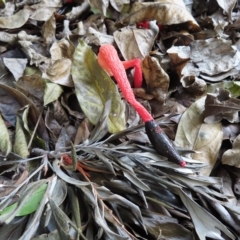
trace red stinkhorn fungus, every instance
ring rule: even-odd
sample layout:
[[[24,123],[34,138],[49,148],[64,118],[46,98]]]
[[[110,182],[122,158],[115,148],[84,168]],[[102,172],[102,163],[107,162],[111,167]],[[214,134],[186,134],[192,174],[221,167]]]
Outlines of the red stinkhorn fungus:
[[[144,122],[147,135],[148,135],[149,139],[157,152],[183,167],[187,164],[183,160],[179,154],[176,150],[171,142],[166,135],[159,126],[154,120],[150,113],[136,100],[127,77],[125,70],[124,65],[126,66],[126,62],[122,63],[119,58],[116,50],[113,46],[108,44],[105,44],[100,47],[99,51],[98,58],[99,65],[109,73],[109,72],[113,75],[121,90],[124,97],[136,110]],[[142,72],[141,74],[142,78]]]

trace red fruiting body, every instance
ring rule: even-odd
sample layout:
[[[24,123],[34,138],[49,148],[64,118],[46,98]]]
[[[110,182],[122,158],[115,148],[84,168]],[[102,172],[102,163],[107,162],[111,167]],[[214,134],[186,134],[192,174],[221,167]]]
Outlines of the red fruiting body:
[[[98,57],[98,61],[100,66],[108,72],[110,71],[113,75],[119,86],[122,92],[124,97],[136,110],[139,114],[140,116],[143,120],[145,122],[149,121],[153,119],[150,113],[137,101],[136,100],[127,77],[123,63],[120,60],[118,56],[117,52],[113,46],[108,44],[107,44],[100,46]]]
[[[100,66],[108,72],[112,74],[117,82],[125,98],[136,110],[142,119],[145,123],[146,132],[150,140],[157,152],[183,167],[187,164],[182,159],[176,150],[171,142],[166,135],[159,126],[153,119],[150,113],[136,100],[127,77],[124,66],[128,66],[127,61],[121,62],[118,56],[117,52],[113,46],[108,44],[105,44],[100,47],[98,57],[98,61]],[[140,61],[133,60],[135,65],[138,65],[139,67],[137,71],[137,75],[141,76],[141,80],[135,81],[137,84],[142,81],[142,74],[140,66]],[[132,66],[133,62],[130,61],[130,65]]]
[[[136,24],[137,28],[144,28],[149,29],[150,28],[149,23],[149,21],[144,21]]]
[[[137,28],[141,28],[150,29],[150,26],[149,21],[142,21],[144,22],[137,23],[136,26]],[[159,30],[163,30],[164,26],[161,24],[157,24],[159,28]]]

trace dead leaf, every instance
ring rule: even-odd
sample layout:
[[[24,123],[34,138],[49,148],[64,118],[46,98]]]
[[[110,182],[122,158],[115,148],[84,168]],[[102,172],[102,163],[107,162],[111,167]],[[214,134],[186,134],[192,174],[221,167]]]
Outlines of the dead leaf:
[[[190,59],[190,47],[188,46],[181,46],[177,47],[173,46],[171,48],[167,50],[168,55],[171,60],[171,61],[177,72],[179,77],[180,77],[183,75],[195,75],[197,76],[199,72],[199,70],[194,70],[196,69],[193,65],[192,67],[192,63],[188,63]],[[187,73],[186,73],[182,71],[188,68],[188,65],[191,66],[191,71],[187,71]]]
[[[159,62],[156,58],[148,56],[146,56],[142,62],[142,68],[145,80],[146,80],[148,90],[154,97],[154,98],[160,102],[164,102],[166,98],[168,92],[169,82],[170,80],[168,75],[162,68]]]
[[[204,106],[206,97],[202,97],[194,103],[186,110],[181,119],[179,123],[175,139],[175,142],[178,147],[187,148],[195,151],[198,153],[190,154],[192,158],[203,162],[209,164],[206,168],[201,170],[201,174],[208,176],[211,172],[216,162],[218,153],[222,142],[222,136],[223,136],[221,123],[207,124],[203,122],[204,116]]]
[[[218,36],[223,37],[224,37],[224,29],[228,24],[228,23],[225,19],[225,15],[224,17],[223,12],[220,8],[219,10],[210,16],[210,17],[212,20],[213,21],[214,29],[216,32]],[[226,1],[224,0],[218,0],[221,1]]]
[[[238,0],[217,0],[217,1],[219,5],[228,15],[230,20],[231,20],[232,16],[232,11],[237,1]]]
[[[139,58],[142,59],[149,54],[149,53],[152,49],[154,42],[155,39],[158,33],[155,30],[151,29],[134,29],[124,28],[122,29],[114,32],[114,41],[115,39],[117,45],[123,56],[124,60],[130,60],[135,58]]]
[[[191,46],[190,58],[198,67],[200,71],[209,75],[220,74],[218,73],[226,72],[232,69],[237,66],[240,60],[240,54],[237,50],[232,44],[231,40],[217,39],[208,39],[206,40],[199,40],[192,42]]]
[[[44,72],[42,77],[48,79],[54,83],[70,87],[73,87],[73,83],[71,75],[71,70],[72,62],[70,59],[64,58],[63,59],[55,61],[52,65],[50,65],[45,74]]]
[[[133,91],[135,96],[142,98],[146,100],[151,100],[155,97],[151,94],[147,93],[145,89],[143,88],[134,88]]]
[[[204,121],[204,122],[209,123],[215,123],[219,122],[223,119],[227,119],[229,122],[234,123],[238,123],[240,120],[238,115],[238,111],[240,111],[240,100],[236,98],[231,98],[230,96],[230,92],[226,90],[220,89],[217,93],[213,94],[207,94],[207,97],[205,102]]]
[[[203,95],[206,91],[207,89],[207,85],[205,81],[192,75],[193,76],[185,76],[180,80],[184,88],[185,88],[190,92],[194,94],[195,96],[199,96]]]
[[[13,75],[16,81],[18,81],[19,78],[22,77],[22,76],[24,72],[28,61],[27,59],[13,58],[3,58],[4,63],[6,66],[10,71]]]
[[[31,11],[28,9],[24,9],[17,12],[13,15],[8,17],[0,17],[0,28],[2,28],[13,29],[22,27],[27,21],[29,18],[31,14]]]
[[[240,163],[239,159],[240,151],[240,135],[238,135],[238,137],[234,140],[233,144],[232,149],[227,150],[223,155],[222,158],[222,164],[233,166],[239,168],[240,168]]]
[[[9,135],[8,130],[3,119],[1,115],[0,116],[0,137],[1,141],[0,142],[0,146],[1,154],[3,154],[3,156],[6,156],[11,152],[12,148],[12,144],[10,140],[10,136]]]
[[[92,125],[91,124],[87,118],[86,118],[79,124],[78,128],[76,136],[75,135],[74,145],[78,145],[78,144],[82,143],[89,138],[90,134],[90,130],[92,129]]]
[[[61,59],[64,58],[72,59],[72,56],[74,52],[75,48],[73,44],[70,40],[66,39],[61,39],[60,41],[53,43],[50,49],[51,59],[53,62]]]
[[[90,26],[87,30],[86,38],[86,42],[89,44],[94,44],[98,46],[101,46],[103,44],[112,44],[114,43],[114,39],[113,36],[103,33],[100,32],[91,27]]]
[[[106,16],[107,9],[109,5],[109,0],[97,1],[99,0],[89,0],[89,4],[90,2],[91,7],[95,8],[99,10],[103,13],[104,16]]]
[[[184,2],[181,0],[161,0],[163,1],[145,3],[137,2],[134,3],[129,13],[122,17],[122,21],[125,23],[132,24],[141,22],[146,21],[155,20],[159,23],[163,25],[167,25],[178,24],[188,22],[187,29],[192,32],[200,31],[200,28],[195,20],[190,13],[186,10]]]
[[[44,42],[48,48],[56,41],[55,35],[56,27],[56,21],[54,15],[54,13],[44,24],[42,28],[42,33],[44,41]]]

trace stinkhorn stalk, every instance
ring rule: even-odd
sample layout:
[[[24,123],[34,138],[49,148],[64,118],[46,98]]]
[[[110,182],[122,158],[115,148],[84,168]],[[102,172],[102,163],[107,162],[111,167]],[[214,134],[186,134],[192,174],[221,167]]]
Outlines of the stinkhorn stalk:
[[[176,163],[183,167],[187,164],[185,162],[181,157],[174,147],[172,143],[167,136],[155,121],[149,112],[136,100],[127,77],[124,66],[126,66],[128,61],[122,62],[119,58],[116,50],[111,44],[105,44],[100,47],[99,51],[98,58],[99,65],[109,73],[113,75],[118,85],[121,90],[124,97],[135,109],[143,120],[145,124],[145,129],[149,139],[152,144],[157,152],[166,157],[171,161]],[[140,65],[140,60],[135,59],[128,62],[131,64],[135,65],[134,66],[138,65],[138,76],[140,76],[140,80],[136,78],[134,82],[141,85],[142,79],[142,73]]]

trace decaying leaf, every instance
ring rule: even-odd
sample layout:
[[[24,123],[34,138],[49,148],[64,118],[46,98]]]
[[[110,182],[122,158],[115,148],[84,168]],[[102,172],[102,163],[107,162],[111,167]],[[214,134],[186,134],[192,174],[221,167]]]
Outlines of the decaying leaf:
[[[46,78],[55,83],[66,86],[71,87],[73,86],[73,82],[71,76],[71,68],[72,62],[70,59],[64,58],[66,59],[57,60],[47,69],[46,73],[43,74],[43,78]]]
[[[235,0],[225,1],[227,0],[217,0],[217,1],[219,5],[224,11],[225,12],[227,13],[231,21],[232,14],[232,11],[237,1]]]
[[[196,228],[196,230],[200,239],[201,240],[205,240],[207,236],[208,237],[212,238],[223,239],[221,236],[220,230],[224,232],[230,239],[234,239],[235,238],[233,234],[216,218],[212,215],[208,213],[205,209],[202,208],[195,202],[185,193],[183,191],[179,191],[181,199],[185,202],[185,206],[186,206],[191,216],[192,216],[193,222]]]
[[[19,78],[22,77],[22,76],[24,72],[28,61],[26,60],[28,59],[22,59],[8,58],[4,58],[3,60],[5,65],[6,65],[13,75],[16,81],[18,81]]]
[[[138,58],[142,59],[148,55],[152,48],[154,43],[154,41],[157,36],[158,32],[153,29],[136,29],[124,28],[122,29],[114,32],[114,39],[117,44],[119,49],[122,54],[124,59],[126,60],[130,60],[136,58]]]
[[[0,147],[1,153],[5,156],[6,156],[10,153],[12,148],[12,144],[10,140],[9,134],[3,119],[1,115],[0,116],[0,139],[1,139],[0,143]]]
[[[202,97],[188,108],[183,115],[179,123],[176,135],[175,142],[178,147],[188,148],[197,152],[197,153],[190,154],[192,158],[203,162],[209,164],[206,168],[201,170],[201,173],[208,176],[210,173],[216,162],[218,153],[222,142],[222,137],[223,135],[222,130],[221,123],[209,124],[203,122],[204,118],[204,111],[205,97]]]
[[[142,62],[142,68],[145,80],[146,80],[148,90],[154,97],[154,98],[160,102],[164,102],[168,91],[169,83],[169,78],[168,74],[164,71],[156,58],[148,56],[146,56]]]
[[[29,18],[31,14],[31,10],[27,9],[24,9],[19,11],[13,15],[8,17],[0,17],[0,28],[5,28],[10,29],[19,28],[23,26],[27,21]]]
[[[58,99],[59,98],[63,91],[62,87],[57,84],[53,83],[46,83],[44,97],[44,106],[45,106],[50,103]]]
[[[238,168],[240,168],[239,153],[240,155],[240,135],[238,135],[238,137],[234,140],[233,144],[232,149],[230,149],[225,152],[222,157],[222,163],[225,164],[232,166],[234,166]]]
[[[228,120],[229,122],[234,123],[238,123],[240,120],[238,115],[238,111],[240,111],[240,100],[236,98],[231,98],[230,96],[230,92],[226,90],[220,89],[217,93],[213,94],[207,94],[207,97],[205,102],[204,121],[204,122],[209,123],[215,123],[220,122],[223,118]]]
[[[172,1],[162,0],[162,1],[146,3],[135,2],[132,7],[129,13],[124,16],[123,17],[122,21],[129,24],[138,23],[144,21],[156,20],[159,23],[163,25],[168,25],[184,23],[188,23],[187,26],[188,30],[193,32],[201,30],[200,28],[195,20],[187,10],[186,11],[185,5],[182,0],[176,0]]]
[[[56,23],[55,17],[54,14],[44,23],[42,30],[43,34],[44,42],[47,46],[48,47],[49,47],[53,44],[52,43],[56,41],[55,37]]]
[[[205,81],[192,75],[193,76],[186,76],[181,79],[181,82],[184,88],[185,88],[190,92],[197,96],[201,96],[202,95],[206,92],[207,88],[207,85]]]

